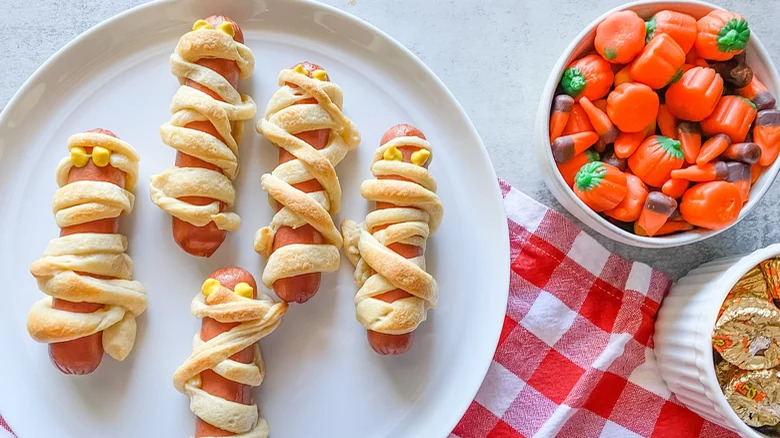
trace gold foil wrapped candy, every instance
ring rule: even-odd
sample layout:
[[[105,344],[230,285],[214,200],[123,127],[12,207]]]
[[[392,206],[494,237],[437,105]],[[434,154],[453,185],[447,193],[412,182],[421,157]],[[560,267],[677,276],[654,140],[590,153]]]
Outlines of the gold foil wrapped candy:
[[[744,370],[755,370],[772,368],[780,364],[780,310],[769,301],[761,298],[745,297],[735,299],[723,312],[716,323],[712,337],[713,348],[722,355],[723,359]]]
[[[731,407],[746,424],[753,427],[777,425],[780,421],[780,377],[777,370],[757,370],[753,371],[740,371],[735,374],[724,389],[724,394]]]
[[[759,265],[767,284],[769,295],[770,293],[772,299],[780,299],[780,259],[776,258],[763,261]]]

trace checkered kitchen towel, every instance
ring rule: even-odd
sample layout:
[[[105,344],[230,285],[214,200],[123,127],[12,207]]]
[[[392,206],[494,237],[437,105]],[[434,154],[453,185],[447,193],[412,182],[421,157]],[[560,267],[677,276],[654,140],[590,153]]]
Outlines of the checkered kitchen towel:
[[[450,438],[590,437],[651,437],[655,438],[736,437],[733,433],[705,420],[674,401],[657,370],[653,352],[653,326],[657,310],[671,283],[666,275],[643,264],[630,262],[608,251],[569,220],[501,181],[509,227],[511,251],[511,274],[508,308],[497,351],[480,391]]]
[[[632,437],[674,438],[713,437],[735,437],[732,433],[703,419],[675,402],[658,374],[653,354],[653,324],[660,302],[669,289],[670,281],[665,275],[641,263],[633,263],[609,252],[565,217],[545,207],[502,181],[501,185],[509,226],[512,264],[508,309],[496,354],[480,391],[450,438],[591,437],[627,438]],[[0,416],[0,438],[11,438],[15,436]]]

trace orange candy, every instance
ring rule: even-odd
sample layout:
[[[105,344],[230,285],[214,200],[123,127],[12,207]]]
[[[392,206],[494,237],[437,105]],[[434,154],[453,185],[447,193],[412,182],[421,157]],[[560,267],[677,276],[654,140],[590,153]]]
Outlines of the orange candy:
[[[647,184],[654,187],[661,187],[670,177],[672,171],[682,167],[684,155],[682,151],[680,142],[663,136],[656,135],[646,138],[636,151],[628,158],[628,165],[634,175],[638,177]]]
[[[574,189],[575,194],[587,205],[595,211],[599,212],[615,209],[626,196],[628,191],[626,174],[613,166],[599,161],[595,161],[586,164],[579,170],[575,178]]]
[[[738,96],[727,95],[721,97],[711,115],[700,122],[703,134],[707,136],[711,136],[720,133],[727,134],[734,143],[744,142],[751,125],[757,114],[755,107],[752,102],[745,98]]]
[[[670,35],[685,53],[689,52],[693,46],[697,35],[697,24],[696,19],[689,15],[675,11],[663,10],[655,14],[646,23],[646,42],[648,42],[655,36],[661,34],[666,34]]]
[[[709,60],[722,61],[728,60],[743,51],[750,37],[750,32],[747,21],[740,15],[732,12],[715,9],[697,21],[697,36],[694,44],[699,56]]]
[[[677,118],[690,121],[700,121],[711,115],[719,101],[724,87],[722,77],[716,73],[714,69],[702,67],[693,67],[683,74],[680,80],[670,86],[666,91],[665,100],[668,110]]]
[[[669,34],[661,34],[656,36],[647,44],[642,52],[633,62],[630,69],[631,78],[635,81],[643,83],[655,89],[663,88],[668,84],[672,83],[679,79],[682,74],[682,67],[685,62],[685,53]]]
[[[658,95],[649,87],[643,84],[630,82],[617,86],[609,95],[607,99],[607,113],[610,119],[618,128],[621,132],[638,132],[643,130],[652,122],[656,119],[660,102]]]
[[[608,93],[614,78],[614,74],[609,63],[597,55],[588,55],[571,63],[563,74],[560,83],[561,88],[564,93],[576,98],[583,96],[587,97],[591,100],[595,100],[604,96]]]
[[[608,16],[597,26],[594,44],[596,50],[603,58],[612,63],[619,64],[628,63],[641,51],[645,43],[645,22],[633,11],[626,10],[612,13]]]
[[[693,225],[712,230],[720,230],[734,223],[737,219],[742,207],[742,201],[740,190],[732,183],[724,181],[712,181],[697,184],[686,191],[680,204],[680,211],[684,220]]]

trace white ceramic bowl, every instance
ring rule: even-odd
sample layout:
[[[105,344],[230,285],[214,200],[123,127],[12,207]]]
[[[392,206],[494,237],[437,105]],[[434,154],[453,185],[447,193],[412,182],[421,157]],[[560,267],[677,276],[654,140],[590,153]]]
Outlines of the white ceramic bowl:
[[[574,60],[592,51],[596,27],[610,13],[621,10],[633,10],[645,20],[658,11],[668,9],[689,14],[698,19],[717,7],[709,3],[687,0],[689,1],[639,1],[626,4],[610,10],[586,26],[560,56],[549,77],[542,94],[537,116],[534,142],[544,181],[557,200],[572,214],[588,226],[605,236],[622,243],[638,247],[661,248],[680,246],[700,241],[713,236],[730,227],[718,231],[694,230],[667,236],[649,237],[642,237],[626,231],[612,224],[589,208],[578,198],[560,175],[552,155],[549,137],[549,118],[552,101],[563,71]],[[780,78],[769,54],[761,43],[756,33],[752,32],[746,51],[749,65],[774,96],[779,96]],[[750,191],[750,200],[744,206],[736,222],[748,215],[768,189],[780,170],[780,159],[774,162],[770,168],[765,171]],[[751,17],[746,17],[749,23]]]
[[[744,274],[763,260],[780,255],[780,244],[775,244],[749,254],[719,259],[702,265],[691,271],[674,285],[660,308],[655,326],[655,353],[660,373],[670,389],[683,404],[703,417],[734,431],[745,437],[766,437],[743,423],[729,405],[718,384],[715,372],[711,336],[722,303],[731,288]]]

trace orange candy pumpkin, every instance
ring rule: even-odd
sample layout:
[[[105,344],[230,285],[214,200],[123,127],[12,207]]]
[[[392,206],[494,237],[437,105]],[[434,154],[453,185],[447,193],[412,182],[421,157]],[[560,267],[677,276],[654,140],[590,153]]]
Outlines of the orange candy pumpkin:
[[[609,95],[607,99],[607,113],[611,121],[623,132],[637,132],[642,131],[656,119],[660,102],[658,95],[649,86],[639,83],[628,82],[617,86]]]
[[[684,72],[680,80],[670,86],[665,93],[665,100],[668,110],[677,118],[690,121],[700,121],[712,114],[722,94],[724,86],[722,77],[713,69],[702,67],[694,67]]]
[[[596,100],[606,95],[611,87],[614,78],[614,74],[610,64],[598,55],[592,54],[576,60],[569,65],[563,74],[560,83],[561,90],[576,99],[581,96],[588,97],[591,101]]]
[[[645,42],[645,22],[633,11],[625,10],[612,13],[608,16],[597,26],[594,44],[597,52],[607,61],[617,64],[624,64],[630,62],[643,49]]]
[[[628,193],[626,174],[615,167],[599,161],[593,161],[582,166],[575,177],[575,182],[573,188],[576,195],[587,205],[596,212],[600,212],[613,209],[618,206]]]
[[[662,88],[680,78],[682,74],[682,67],[685,62],[685,53],[669,34],[658,34],[645,47],[642,52],[633,62],[630,68],[630,75],[633,80],[647,85],[654,89]]]
[[[695,42],[697,33],[697,24],[696,19],[689,15],[674,11],[666,10],[662,10],[651,17],[646,23],[646,43],[658,34],[668,34],[674,39],[685,53],[689,52]]]
[[[711,115],[700,122],[703,135],[710,136],[720,133],[728,135],[734,144],[744,142],[751,125],[756,117],[757,113],[755,105],[749,100],[740,96],[725,95],[721,97]]]
[[[628,160],[628,165],[632,172],[644,182],[649,185],[655,187],[661,187],[670,177],[672,170],[680,169],[683,165],[684,157],[680,141],[659,135],[655,135],[644,140]]]
[[[750,38],[750,31],[747,21],[740,15],[733,12],[715,9],[697,21],[697,37],[694,45],[699,56],[709,60],[722,61],[728,60],[743,51]]]
[[[680,211],[684,220],[693,225],[712,230],[720,230],[732,224],[737,220],[743,204],[740,191],[735,184],[724,181],[712,181],[698,184],[687,190],[683,196],[680,205]]]

